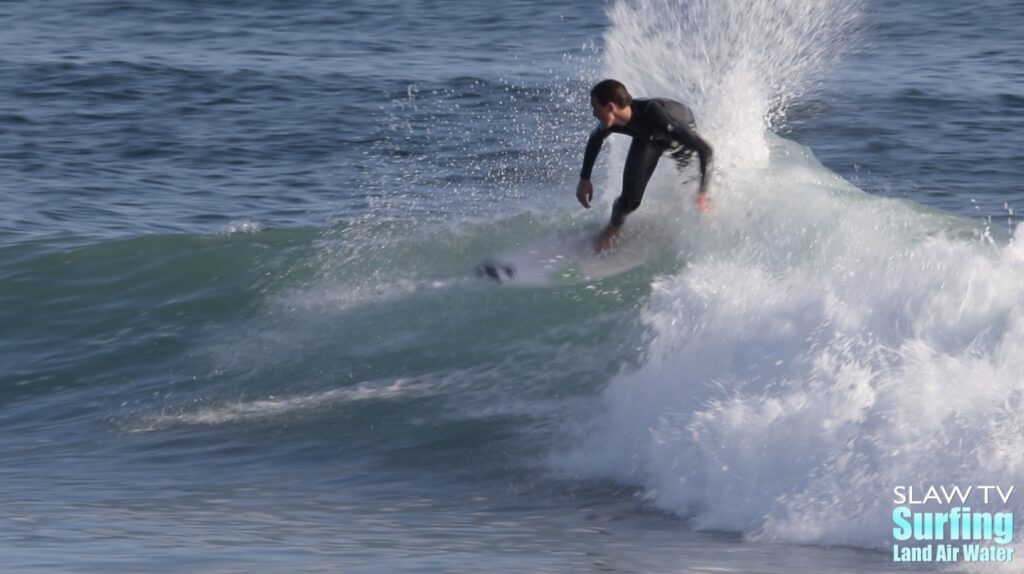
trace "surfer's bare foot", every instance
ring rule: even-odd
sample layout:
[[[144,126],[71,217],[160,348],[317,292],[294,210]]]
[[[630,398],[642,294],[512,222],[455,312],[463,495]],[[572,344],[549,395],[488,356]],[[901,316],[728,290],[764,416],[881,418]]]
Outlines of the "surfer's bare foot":
[[[597,237],[594,244],[595,253],[602,253],[612,246],[621,229],[621,226],[608,225]]]

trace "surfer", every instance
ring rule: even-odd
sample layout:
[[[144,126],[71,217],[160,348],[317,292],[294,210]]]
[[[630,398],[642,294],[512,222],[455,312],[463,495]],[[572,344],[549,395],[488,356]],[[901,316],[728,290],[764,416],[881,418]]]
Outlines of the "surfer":
[[[589,135],[576,194],[582,206],[589,209],[593,194],[593,187],[590,179],[593,166],[605,139],[613,132],[629,135],[633,138],[625,163],[621,193],[613,204],[610,222],[600,233],[595,242],[595,251],[601,252],[610,246],[620,231],[627,215],[639,207],[647,185],[662,154],[670,154],[680,171],[688,165],[693,153],[699,155],[701,180],[696,202],[699,210],[704,211],[709,206],[708,192],[713,153],[709,144],[697,134],[693,112],[684,104],[666,98],[633,99],[623,83],[607,78],[595,85],[591,91],[592,114],[601,122]]]

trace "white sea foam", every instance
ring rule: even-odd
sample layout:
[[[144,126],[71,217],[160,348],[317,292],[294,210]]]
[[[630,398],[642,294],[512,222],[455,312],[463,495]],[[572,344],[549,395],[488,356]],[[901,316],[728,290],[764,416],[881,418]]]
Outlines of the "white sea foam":
[[[828,30],[841,30],[851,15],[829,2],[693,2],[687,11],[663,0],[619,3],[611,11],[613,27],[608,36],[608,74],[650,91],[691,96],[714,144],[728,156],[714,190],[716,214],[702,220],[693,218],[683,235],[688,263],[678,274],[658,279],[642,316],[651,333],[641,368],[615,377],[602,396],[606,411],[589,425],[581,445],[558,463],[576,475],[611,477],[642,486],[653,504],[691,518],[697,527],[740,531],[756,539],[883,548],[891,539],[892,486],[900,484],[1024,484],[1024,267],[1024,237],[993,241],[982,225],[900,201],[870,196],[826,170],[802,147],[769,134],[774,111],[787,100],[785,62],[796,62],[794,84],[809,85],[810,75],[828,60]],[[647,75],[629,64],[637,51],[657,54],[652,69],[678,60],[684,64],[677,74]],[[711,45],[706,57],[726,57],[732,63],[702,64],[697,40],[732,42],[729,46]],[[774,62],[759,60],[770,45],[796,54]],[[748,13],[774,23],[766,38],[760,35]],[[1017,517],[1024,516],[1024,496],[1009,502]]]
[[[218,425],[273,418],[310,410],[324,408],[344,403],[372,400],[387,400],[430,395],[434,387],[428,382],[415,380],[401,379],[387,382],[374,381],[366,382],[352,386],[303,395],[283,397],[272,396],[254,400],[240,400],[192,409],[186,408],[174,413],[163,413],[147,417],[135,430],[140,431],[149,431],[184,425]]]
[[[236,221],[233,221],[228,224],[221,230],[221,234],[225,235],[244,234],[250,234],[262,231],[262,227],[258,222],[247,220],[240,220]]]

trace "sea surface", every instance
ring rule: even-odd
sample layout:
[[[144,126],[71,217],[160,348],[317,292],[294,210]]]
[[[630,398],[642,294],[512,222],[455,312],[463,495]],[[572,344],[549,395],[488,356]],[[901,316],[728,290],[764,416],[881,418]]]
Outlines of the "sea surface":
[[[994,570],[985,564],[902,565],[891,559],[894,485],[1024,485],[1024,243],[1016,232],[1024,200],[1024,1],[620,0],[603,2],[426,0],[218,1],[55,0],[0,2],[0,572],[35,573],[705,572],[832,573]],[[692,182],[660,166],[630,227],[671,229],[671,246],[643,266],[607,280],[540,288],[501,287],[474,275],[480,261],[536,239],[601,226],[618,191],[628,138],[610,137],[595,168],[596,206],[583,210],[573,196],[591,118],[588,88],[605,76],[624,80],[635,96],[665,96],[687,102],[716,153],[710,214],[695,213]],[[1024,491],[1006,506],[1024,521]]]

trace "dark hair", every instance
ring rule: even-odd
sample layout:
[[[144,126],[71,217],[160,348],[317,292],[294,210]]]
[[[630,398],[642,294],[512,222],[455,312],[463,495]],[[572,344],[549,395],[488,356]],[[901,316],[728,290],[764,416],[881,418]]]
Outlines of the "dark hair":
[[[602,105],[606,105],[611,102],[620,107],[626,107],[632,102],[632,98],[625,86],[619,81],[612,79],[605,79],[594,86],[591,91],[591,96],[597,99],[598,103]]]

